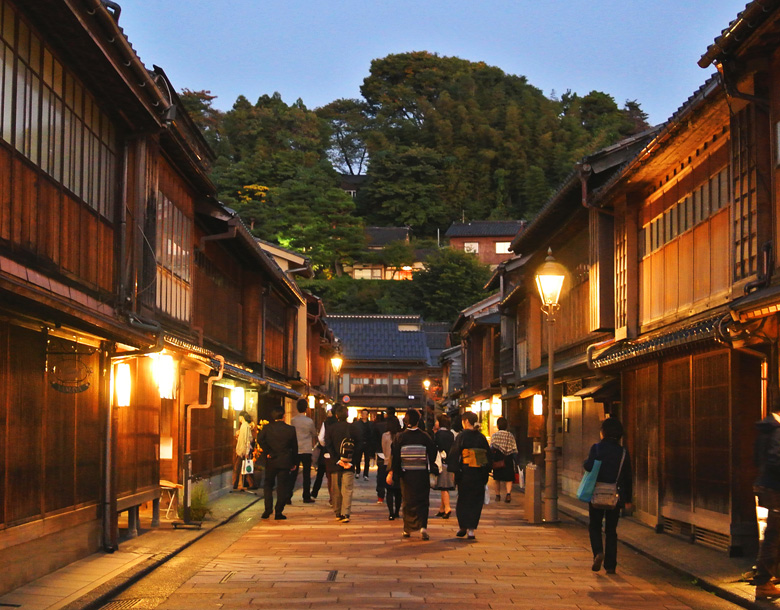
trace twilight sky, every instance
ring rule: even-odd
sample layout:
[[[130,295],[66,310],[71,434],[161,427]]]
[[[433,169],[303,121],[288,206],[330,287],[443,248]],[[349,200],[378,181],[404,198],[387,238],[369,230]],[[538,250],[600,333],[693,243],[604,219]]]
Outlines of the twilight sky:
[[[177,89],[208,90],[218,96],[213,106],[227,111],[241,93],[254,103],[260,95],[277,91],[288,104],[300,97],[310,109],[342,97],[360,98],[359,87],[369,71],[371,60],[393,53],[423,50],[493,65],[510,74],[521,75],[548,96],[571,90],[582,95],[596,89],[612,95],[621,107],[625,99],[638,100],[653,124],[664,122],[714,71],[700,69],[696,62],[716,36],[746,7],[744,0],[323,0],[121,0],[120,24],[148,69],[155,63],[164,69]]]

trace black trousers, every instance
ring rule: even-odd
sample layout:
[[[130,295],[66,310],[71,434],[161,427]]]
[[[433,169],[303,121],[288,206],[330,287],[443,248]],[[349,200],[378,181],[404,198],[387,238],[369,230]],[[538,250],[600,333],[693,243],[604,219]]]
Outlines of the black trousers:
[[[385,482],[387,470],[383,459],[377,457],[377,479],[376,488],[377,496],[380,500],[385,498],[385,492],[386,484]]]
[[[298,473],[302,470],[303,475],[302,482],[303,501],[307,501],[311,499],[311,477],[312,453],[300,453],[298,456],[298,465],[292,474],[291,479],[290,496],[294,491],[296,482],[297,482]]]
[[[363,449],[357,449],[354,456],[353,462],[355,466],[355,472],[356,478],[360,473],[361,465],[361,460],[364,460],[363,476],[368,477],[369,473],[370,465],[371,458],[374,456],[373,452]]]
[[[311,497],[317,497],[322,484],[323,478],[327,473],[326,461],[324,455],[324,450],[321,450],[319,459],[317,465],[317,470],[314,482],[311,491]],[[330,493],[330,488],[328,485],[329,495]],[[328,480],[329,482],[329,475]]]
[[[276,488],[276,499],[275,514],[281,515],[289,498],[291,477],[289,468],[279,468],[271,464],[267,463],[265,468],[264,489],[265,514],[269,514],[274,511],[273,489]]]
[[[604,569],[615,569],[617,565],[617,525],[619,520],[621,507],[610,510],[598,509],[589,504],[589,533],[592,551],[594,556],[600,553],[604,552]],[[605,541],[602,541],[602,521],[604,524],[604,535]]]

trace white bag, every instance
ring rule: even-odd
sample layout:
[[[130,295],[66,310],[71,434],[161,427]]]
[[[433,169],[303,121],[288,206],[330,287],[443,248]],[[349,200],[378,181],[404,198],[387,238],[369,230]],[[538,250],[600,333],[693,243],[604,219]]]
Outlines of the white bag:
[[[487,505],[490,503],[491,493],[488,485],[486,483],[485,487],[484,500],[484,504]]]
[[[243,475],[249,474],[253,474],[254,470],[254,464],[253,459],[243,459],[241,473]]]

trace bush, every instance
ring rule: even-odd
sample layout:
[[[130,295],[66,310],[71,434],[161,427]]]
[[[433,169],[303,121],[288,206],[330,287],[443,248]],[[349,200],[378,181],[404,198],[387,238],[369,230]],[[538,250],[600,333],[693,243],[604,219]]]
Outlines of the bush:
[[[209,501],[208,493],[203,483],[199,483],[194,485],[191,491],[190,521],[197,522],[202,521],[212,512],[208,505]],[[179,518],[184,519],[184,502],[182,496],[177,512]]]

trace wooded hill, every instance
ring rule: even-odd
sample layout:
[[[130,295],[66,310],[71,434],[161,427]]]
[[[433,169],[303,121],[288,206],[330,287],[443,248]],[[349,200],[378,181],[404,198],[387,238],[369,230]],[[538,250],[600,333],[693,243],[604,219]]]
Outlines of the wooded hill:
[[[363,225],[411,226],[417,237],[431,237],[455,220],[531,219],[576,162],[586,154],[647,128],[646,117],[636,101],[626,101],[621,109],[607,93],[594,91],[583,96],[570,92],[548,98],[522,76],[510,75],[485,63],[412,51],[374,60],[361,88],[362,99],[338,100],[312,111],[300,100],[288,106],[278,94],[262,96],[253,104],[241,95],[227,113],[214,109],[209,91],[183,91],[180,96],[218,155],[212,176],[222,201],[235,208],[257,236],[307,253],[321,277],[340,275],[342,267],[363,250]],[[365,174],[366,182],[355,201],[341,191],[339,173]]]

